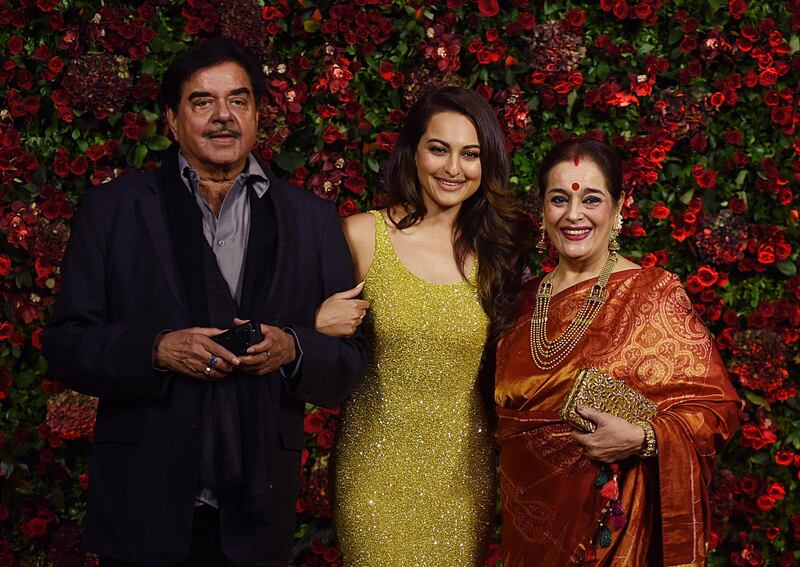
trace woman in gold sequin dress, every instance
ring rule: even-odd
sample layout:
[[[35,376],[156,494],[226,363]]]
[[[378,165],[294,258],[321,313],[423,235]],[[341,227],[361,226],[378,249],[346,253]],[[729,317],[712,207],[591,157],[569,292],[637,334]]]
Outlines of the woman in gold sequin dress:
[[[491,107],[474,92],[446,86],[425,96],[409,112],[389,164],[386,187],[390,203],[388,208],[347,218],[343,226],[352,251],[357,279],[363,280],[363,298],[370,304],[364,323],[373,350],[368,375],[345,406],[339,428],[335,456],[335,488],[334,511],[338,539],[345,566],[478,566],[484,563],[487,539],[495,516],[495,458],[477,377],[484,345],[513,319],[517,287],[524,261],[520,240],[513,233],[518,223],[507,188],[508,160],[499,124]],[[367,305],[344,295],[332,297],[320,310],[317,328],[330,334],[352,333]]]

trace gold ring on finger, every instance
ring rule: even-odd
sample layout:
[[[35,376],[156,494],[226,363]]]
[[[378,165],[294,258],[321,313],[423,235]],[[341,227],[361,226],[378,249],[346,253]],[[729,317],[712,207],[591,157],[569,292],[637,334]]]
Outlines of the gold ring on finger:
[[[212,369],[210,366],[206,366],[203,371],[203,372],[206,376],[210,376]]]

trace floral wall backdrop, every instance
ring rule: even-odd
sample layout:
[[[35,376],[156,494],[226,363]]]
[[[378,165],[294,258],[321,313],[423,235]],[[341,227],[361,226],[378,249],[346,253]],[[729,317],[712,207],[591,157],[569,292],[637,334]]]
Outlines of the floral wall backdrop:
[[[336,205],[343,217],[382,204],[381,169],[409,105],[430,86],[455,83],[477,91],[496,108],[513,160],[513,186],[534,224],[539,222],[532,186],[537,163],[554,141],[574,135],[598,135],[614,141],[624,152],[627,191],[623,251],[643,266],[662,266],[681,275],[695,307],[715,334],[733,380],[746,402],[742,429],[720,462],[713,484],[712,565],[793,565],[800,561],[800,405],[797,400],[800,293],[798,270],[798,189],[800,185],[800,0],[602,0],[584,3],[523,0],[210,1],[0,0],[0,527],[0,566],[96,565],[78,550],[88,477],[86,459],[93,422],[94,400],[70,395],[50,377],[40,351],[40,333],[59,286],[59,266],[74,211],[86,191],[133,168],[153,167],[168,144],[159,100],[159,78],[176,53],[198,39],[222,34],[234,37],[258,53],[269,76],[269,92],[261,109],[259,153],[281,174]],[[294,565],[341,565],[331,526],[327,462],[339,412],[309,407]],[[533,270],[553,269],[554,257],[534,257]],[[496,546],[486,563],[497,564]]]

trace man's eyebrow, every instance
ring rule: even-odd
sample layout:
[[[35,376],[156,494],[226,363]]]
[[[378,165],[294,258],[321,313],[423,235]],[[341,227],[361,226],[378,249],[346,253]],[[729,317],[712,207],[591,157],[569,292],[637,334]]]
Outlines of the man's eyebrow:
[[[193,91],[188,97],[189,101],[198,98],[203,98],[210,97],[213,95],[209,92],[205,91]]]
[[[200,98],[213,97],[212,93],[205,91],[193,91],[188,97],[189,100]],[[235,96],[245,94],[249,94],[251,91],[251,89],[247,87],[240,87],[229,92],[227,96]]]

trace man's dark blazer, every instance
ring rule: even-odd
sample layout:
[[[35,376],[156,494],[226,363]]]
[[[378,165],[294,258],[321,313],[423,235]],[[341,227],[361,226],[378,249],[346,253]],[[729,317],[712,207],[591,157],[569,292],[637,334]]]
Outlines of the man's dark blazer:
[[[128,175],[89,191],[75,220],[62,267],[62,288],[42,340],[52,375],[77,391],[100,397],[90,457],[89,501],[83,545],[92,552],[141,565],[167,565],[179,562],[187,554],[201,458],[201,413],[204,382],[153,368],[153,341],[162,330],[192,327],[186,298],[176,264],[160,192],[167,181],[178,179],[177,149],[166,152],[161,169]],[[298,376],[288,379],[275,372],[259,379],[270,381],[270,407],[263,413],[268,421],[269,443],[265,447],[271,468],[269,523],[260,524],[222,508],[223,548],[234,562],[246,565],[281,565],[287,562],[292,539],[301,458],[305,401],[331,408],[341,403],[363,376],[366,364],[366,344],[360,332],[348,340],[329,337],[313,331],[316,307],[329,295],[353,287],[352,262],[334,205],[279,179],[265,167],[270,183],[269,193],[274,207],[279,242],[271,260],[274,271],[260,314],[260,321],[292,326],[304,353]]]

